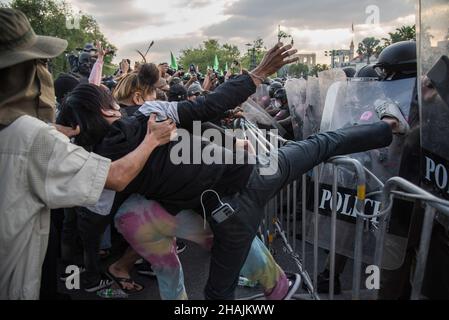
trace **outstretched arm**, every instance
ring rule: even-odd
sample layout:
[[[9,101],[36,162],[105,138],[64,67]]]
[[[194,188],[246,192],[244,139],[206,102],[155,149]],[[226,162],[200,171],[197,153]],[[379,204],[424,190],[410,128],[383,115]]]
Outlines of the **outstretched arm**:
[[[331,132],[316,134],[301,142],[290,142],[279,150],[279,160],[289,172],[285,175],[289,181],[294,181],[313,168],[323,162],[333,157],[343,155],[352,154],[385,147],[391,144],[393,136],[392,134],[397,126],[397,121],[394,119],[384,119],[386,120],[372,124],[355,126],[341,129]]]
[[[279,43],[267,53],[259,66],[251,72],[249,72],[227,82],[216,88],[214,92],[209,94],[205,97],[200,97],[194,102],[187,101],[177,102],[168,102],[154,101],[145,103],[139,110],[142,114],[148,116],[153,113],[157,113],[159,120],[170,118],[184,128],[191,129],[194,121],[201,121],[206,122],[222,117],[225,112],[236,107],[246,101],[255,91],[257,86],[261,84],[265,78],[274,73],[283,66],[297,60],[299,58],[288,58],[297,52],[297,50],[293,50],[291,45],[284,46]]]
[[[297,52],[297,50],[292,50],[292,45],[283,46],[282,44],[278,44],[268,52],[258,67],[251,72],[242,75],[234,79],[227,81],[205,97],[197,99],[196,102],[183,101],[178,104],[178,108],[179,124],[183,127],[188,129],[191,128],[193,121],[209,121],[223,116],[226,111],[233,109],[247,100],[255,91],[257,86],[261,84],[265,78],[274,73],[283,66],[297,60],[297,58],[288,58]]]

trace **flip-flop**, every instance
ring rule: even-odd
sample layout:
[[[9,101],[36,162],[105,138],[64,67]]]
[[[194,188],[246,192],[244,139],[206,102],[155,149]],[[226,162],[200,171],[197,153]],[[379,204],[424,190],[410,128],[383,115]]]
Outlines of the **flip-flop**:
[[[106,270],[106,275],[119,286],[122,291],[128,294],[136,294],[141,292],[144,290],[144,286],[136,282],[130,278],[123,278],[114,276],[109,270]],[[124,288],[123,283],[132,284],[134,289],[128,289]],[[137,286],[142,287],[139,289],[134,288]]]

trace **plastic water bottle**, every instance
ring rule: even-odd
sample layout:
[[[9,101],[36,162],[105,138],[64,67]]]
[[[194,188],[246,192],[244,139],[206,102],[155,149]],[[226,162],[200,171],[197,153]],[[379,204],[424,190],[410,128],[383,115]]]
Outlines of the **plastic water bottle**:
[[[256,281],[252,281],[248,279],[245,277],[240,276],[239,279],[238,284],[239,286],[253,288],[257,286],[258,284],[258,282]]]
[[[109,299],[123,299],[128,298],[128,294],[127,294],[120,289],[106,288],[108,289],[104,289],[97,292],[97,295],[102,298]]]

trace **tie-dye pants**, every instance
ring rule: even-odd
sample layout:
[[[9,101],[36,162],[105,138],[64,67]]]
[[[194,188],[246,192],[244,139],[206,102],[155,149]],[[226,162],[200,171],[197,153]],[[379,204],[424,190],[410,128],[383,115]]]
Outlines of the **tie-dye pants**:
[[[161,298],[165,300],[176,300],[187,299],[187,294],[185,288],[183,270],[176,251],[176,237],[195,242],[209,251],[213,243],[213,235],[208,226],[200,215],[192,211],[185,210],[174,216],[170,214],[157,202],[145,199],[142,195],[132,195],[120,208],[115,219],[115,224],[117,229],[136,252],[151,264],[158,281]],[[285,274],[276,262],[264,244],[256,237],[253,242],[245,263],[240,274],[252,281],[257,281],[263,288],[267,299],[281,299],[288,293],[288,281]]]

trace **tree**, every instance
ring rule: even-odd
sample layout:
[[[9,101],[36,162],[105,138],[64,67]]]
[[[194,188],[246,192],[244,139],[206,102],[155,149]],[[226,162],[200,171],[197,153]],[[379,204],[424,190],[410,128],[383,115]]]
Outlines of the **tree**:
[[[254,43],[249,43],[247,44],[248,48],[248,50],[243,56],[242,60],[242,64],[244,68],[249,69],[254,65],[258,65],[262,60],[267,51],[266,46],[265,48],[263,39],[259,38],[252,42]]]
[[[108,42],[106,38],[101,32],[98,23],[92,16],[79,12],[80,24],[80,29],[68,29],[66,21],[74,19],[75,15],[70,5],[64,1],[48,0],[14,0],[8,5],[2,4],[3,7],[9,7],[20,10],[27,16],[36,34],[56,37],[64,39],[68,41],[67,53],[72,52],[90,42],[92,43],[97,40],[102,41],[104,47],[108,47],[113,50],[116,50],[115,46]],[[51,64],[53,76],[57,77],[59,73],[69,71],[69,65],[65,56],[62,55],[52,60]],[[104,74],[112,74],[116,67],[110,64],[114,56],[106,56],[105,61]]]
[[[293,76],[298,78],[301,77],[307,77],[307,76],[309,73],[309,68],[306,64],[298,63],[296,64],[291,64],[289,67],[288,72],[290,76]]]
[[[392,33],[391,31],[389,34],[389,38],[383,38],[384,44],[384,48],[394,43],[396,43],[402,41],[412,40],[416,40],[416,26],[414,25],[412,26],[403,26],[399,28],[396,29],[396,32]]]
[[[228,44],[221,45],[217,40],[212,39],[204,41],[202,46],[201,44],[198,48],[190,48],[182,50],[178,61],[186,70],[192,64],[199,67],[199,71],[202,73],[207,73],[207,66],[213,66],[215,57],[217,55],[220,65],[220,69],[224,71],[225,65],[227,62],[229,67],[234,60],[239,60],[240,56],[240,52],[236,46]]]
[[[280,30],[279,29],[278,35],[278,39],[280,43],[283,39],[287,39],[289,38],[291,39],[291,43],[293,46],[294,42],[293,37],[285,32]]]
[[[389,38],[382,38],[383,44],[378,46],[376,49],[376,55],[378,56],[384,49],[392,44],[396,43],[401,41],[416,40],[416,26],[414,25],[412,26],[403,26],[399,28],[396,28],[396,32],[390,32],[389,34]]]
[[[363,39],[361,43],[359,43],[357,53],[358,51],[358,54],[362,55],[367,58],[367,64],[370,64],[370,58],[376,53],[378,53],[377,48],[381,41],[380,40],[373,37],[368,37],[364,39]]]
[[[311,69],[309,75],[312,76],[318,76],[318,73],[327,70],[329,70],[329,66],[326,64],[317,64]]]

